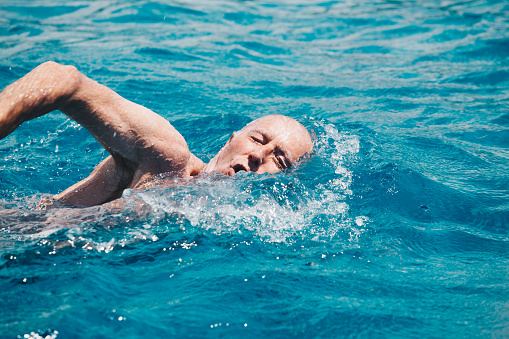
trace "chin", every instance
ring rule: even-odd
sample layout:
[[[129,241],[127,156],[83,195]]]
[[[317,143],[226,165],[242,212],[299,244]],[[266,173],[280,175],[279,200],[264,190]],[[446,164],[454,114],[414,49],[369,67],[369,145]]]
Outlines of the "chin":
[[[224,175],[228,176],[232,175],[230,174],[231,168],[230,167],[219,169],[216,171]]]

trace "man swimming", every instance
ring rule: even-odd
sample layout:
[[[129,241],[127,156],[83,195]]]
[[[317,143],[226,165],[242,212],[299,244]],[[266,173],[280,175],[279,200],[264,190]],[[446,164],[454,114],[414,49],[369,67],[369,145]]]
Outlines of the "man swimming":
[[[306,128],[292,118],[280,115],[265,116],[250,123],[241,130],[233,133],[224,146],[207,165],[190,152],[184,138],[167,120],[148,109],[123,98],[112,90],[92,80],[81,73],[75,67],[61,65],[54,62],[45,62],[20,79],[7,87],[0,94],[0,139],[4,138],[24,122],[58,109],[87,129],[111,155],[98,165],[88,177],[53,197],[64,204],[79,206],[90,206],[102,204],[121,197],[123,190],[149,187],[151,180],[158,175],[165,173],[175,177],[191,178],[202,172],[217,172],[230,176],[239,171],[262,173],[275,173],[287,168],[303,155],[312,151],[312,140]]]

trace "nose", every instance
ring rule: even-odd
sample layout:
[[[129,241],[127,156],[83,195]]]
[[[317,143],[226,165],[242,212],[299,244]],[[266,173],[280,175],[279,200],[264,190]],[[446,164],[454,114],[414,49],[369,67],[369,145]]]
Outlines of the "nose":
[[[255,150],[254,150],[249,154],[248,158],[248,162],[249,168],[251,172],[257,172],[262,165],[264,161],[264,157],[266,156],[267,150],[263,147],[261,147]]]

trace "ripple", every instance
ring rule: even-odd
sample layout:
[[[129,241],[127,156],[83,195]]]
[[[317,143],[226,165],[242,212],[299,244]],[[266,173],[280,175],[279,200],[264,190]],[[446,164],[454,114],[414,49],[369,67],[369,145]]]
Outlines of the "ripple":
[[[224,19],[230,21],[232,21],[238,24],[243,25],[250,25],[254,23],[266,22],[270,22],[272,18],[271,17],[259,15],[243,11],[244,12],[235,12],[225,13],[224,15]]]
[[[386,30],[381,32],[383,37],[388,39],[395,38],[399,38],[412,35],[427,33],[427,32],[431,31],[431,29],[424,27],[412,25],[408,26]]]
[[[509,71],[505,71],[501,71],[481,72],[475,72],[467,74],[456,79],[451,80],[451,82],[460,83],[471,83],[477,86],[492,86],[497,85],[501,83],[509,81]]]
[[[62,337],[132,337],[142,332],[145,337],[444,337],[500,336],[507,332],[508,200],[509,171],[507,89],[508,22],[506,1],[454,0],[445,2],[407,1],[229,1],[81,1],[74,6],[63,0],[15,3],[1,9],[0,21],[0,81],[3,88],[49,58],[78,67],[85,74],[164,116],[184,135],[191,150],[207,161],[220,149],[232,132],[255,118],[275,112],[295,117],[315,134],[315,156],[278,175],[197,178],[197,184],[126,192],[123,207],[57,208],[41,212],[32,210],[42,193],[55,193],[87,176],[106,154],[90,135],[56,112],[23,124],[15,133],[0,141],[0,278],[4,288],[0,292],[0,332],[9,337],[57,334]]]
[[[454,25],[455,26],[472,26],[478,23],[483,19],[483,15],[479,14],[466,12],[461,14],[455,13],[451,13],[450,15],[440,18],[436,19],[432,19],[424,21],[424,23],[428,24],[448,26]]]
[[[257,52],[264,55],[279,55],[288,54],[289,52],[285,49],[274,46],[272,46],[261,43],[254,41],[250,41],[246,42],[238,42],[239,44],[247,49]]]
[[[490,121],[496,124],[505,126],[509,126],[509,114],[503,114],[497,118]]]
[[[87,6],[50,6],[44,6],[38,5],[36,6],[10,6],[2,7],[2,10],[6,11],[10,11],[16,13],[17,15],[24,16],[32,17],[42,19],[60,16],[78,11],[79,10]]]
[[[385,47],[373,45],[374,46],[364,46],[356,48],[348,49],[342,52],[347,53],[373,53],[386,54],[391,52],[391,49]]]
[[[136,49],[136,53],[153,56],[155,58],[165,59],[169,60],[178,61],[187,61],[204,60],[204,59],[196,56],[185,53],[174,51],[168,49],[143,47],[145,48]]]
[[[440,33],[435,35],[431,38],[430,37],[430,41],[435,42],[442,42],[440,43],[448,42],[456,40],[461,40],[468,36],[470,34],[472,34],[468,31],[454,30],[445,30]]]
[[[472,58],[485,60],[498,59],[505,59],[509,54],[509,38],[504,38],[502,39],[491,39],[477,42],[476,44],[468,47],[458,47],[454,52],[455,56],[454,59],[461,60],[464,58]]]
[[[93,20],[93,21],[98,23],[107,22],[122,24],[126,24],[135,22],[140,23],[158,23],[165,22],[169,24],[177,22],[182,19],[182,16],[200,17],[206,15],[204,12],[185,7],[168,5],[155,2],[146,2],[140,5],[125,5],[108,8],[100,13],[100,17]]]

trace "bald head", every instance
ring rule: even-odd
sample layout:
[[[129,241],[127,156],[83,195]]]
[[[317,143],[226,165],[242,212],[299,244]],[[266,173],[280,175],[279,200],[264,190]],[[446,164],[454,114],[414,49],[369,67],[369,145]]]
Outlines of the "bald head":
[[[238,132],[234,132],[228,142],[207,166],[206,171],[218,171],[224,174],[231,175],[239,171],[244,171],[260,173],[276,173],[291,166],[297,160],[305,154],[311,152],[313,147],[312,141],[309,133],[305,127],[294,119],[281,115],[269,115],[255,120],[247,125]]]
[[[306,153],[311,152],[313,147],[311,137],[308,131],[304,126],[294,119],[283,115],[267,115],[251,122],[240,131],[238,133],[248,132],[254,129],[264,130],[276,136],[290,148],[292,152],[292,161],[296,160]]]

